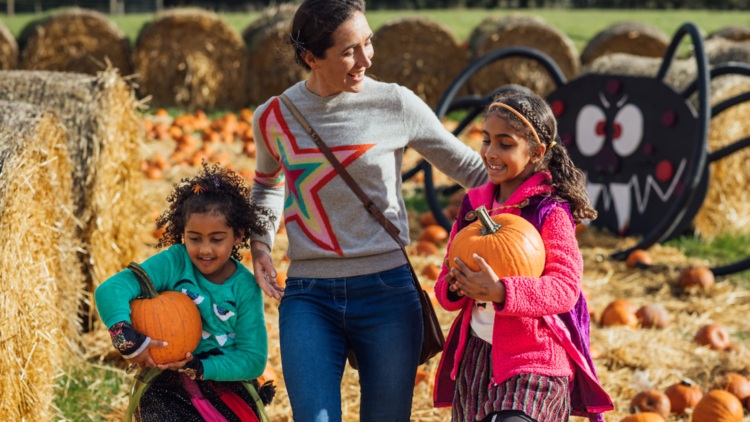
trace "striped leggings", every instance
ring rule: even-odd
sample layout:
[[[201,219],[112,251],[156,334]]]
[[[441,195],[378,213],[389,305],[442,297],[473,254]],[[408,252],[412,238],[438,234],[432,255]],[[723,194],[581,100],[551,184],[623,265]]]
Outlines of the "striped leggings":
[[[532,374],[520,374],[510,378],[497,385],[492,384],[492,368],[491,355],[492,345],[472,335],[467,344],[456,381],[453,404],[452,422],[474,422],[478,421],[491,422],[511,421],[526,422],[569,422],[570,402],[569,381],[567,377],[555,377]]]

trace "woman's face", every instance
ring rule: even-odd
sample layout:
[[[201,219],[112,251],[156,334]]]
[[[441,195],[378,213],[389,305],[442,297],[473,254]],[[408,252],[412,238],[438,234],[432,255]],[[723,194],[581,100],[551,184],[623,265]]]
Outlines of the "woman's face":
[[[343,92],[349,92],[358,93],[364,88],[365,70],[371,66],[371,59],[374,53],[371,39],[373,34],[363,13],[357,11],[333,33],[334,45],[327,50],[324,60],[308,54],[308,62],[315,71],[318,82],[323,90],[331,94]]]

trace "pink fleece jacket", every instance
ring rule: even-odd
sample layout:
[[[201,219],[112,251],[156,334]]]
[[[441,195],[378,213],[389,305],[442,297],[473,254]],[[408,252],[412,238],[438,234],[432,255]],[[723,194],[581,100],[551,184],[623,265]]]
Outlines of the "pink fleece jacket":
[[[570,311],[576,303],[580,294],[583,263],[570,217],[562,207],[558,207],[545,219],[541,233],[546,252],[545,268],[541,277],[510,277],[501,279],[507,289],[506,301],[502,304],[494,303],[496,314],[494,321],[492,356],[493,372],[493,382],[497,384],[518,374],[529,373],[551,376],[573,377],[575,365],[559,338],[546,321],[552,316]],[[444,265],[435,288],[438,301],[446,310],[453,311],[461,310],[459,317],[460,327],[453,326],[447,344],[458,334],[458,345],[452,357],[443,356],[440,372],[449,369],[441,367],[448,362],[452,363],[451,378],[455,379],[468,337],[473,300],[466,297],[454,302],[447,297],[449,283],[445,281],[449,266]],[[551,191],[549,185],[543,183],[551,178],[550,173],[538,173],[527,180],[514,192],[505,205],[517,205],[527,198]],[[480,203],[490,203],[497,186],[490,184],[470,191],[468,196],[478,198]],[[495,215],[506,212],[520,215],[520,208],[504,208],[491,213]],[[448,251],[458,229],[454,224],[450,237]]]

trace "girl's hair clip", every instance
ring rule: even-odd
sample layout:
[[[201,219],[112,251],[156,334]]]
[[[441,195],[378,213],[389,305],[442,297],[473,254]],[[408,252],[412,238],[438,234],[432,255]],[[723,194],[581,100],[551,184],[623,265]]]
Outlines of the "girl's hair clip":
[[[198,195],[201,193],[206,191],[207,189],[201,186],[201,185],[197,183],[192,187],[192,191],[197,195]]]
[[[216,187],[219,187],[220,186],[220,182],[212,175],[210,175],[210,176],[214,183]]]
[[[548,149],[550,149],[550,150],[556,145],[558,144],[554,141],[553,140],[550,144]]]
[[[305,46],[304,48],[304,43],[305,42],[301,41],[300,31],[298,29],[298,34],[296,40],[291,32],[289,35],[292,44],[294,48],[301,52],[305,52],[306,50]]]

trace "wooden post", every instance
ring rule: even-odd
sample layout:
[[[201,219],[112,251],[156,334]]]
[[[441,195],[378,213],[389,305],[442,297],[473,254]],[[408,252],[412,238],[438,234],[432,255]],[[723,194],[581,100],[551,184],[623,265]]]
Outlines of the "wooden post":
[[[14,16],[14,0],[8,0],[7,7],[7,16],[9,17]]]
[[[110,11],[110,15],[116,15],[117,13],[117,0],[110,0],[109,2],[110,6],[109,7]]]
[[[163,0],[156,0],[156,10],[157,12],[161,12],[163,9]]]

